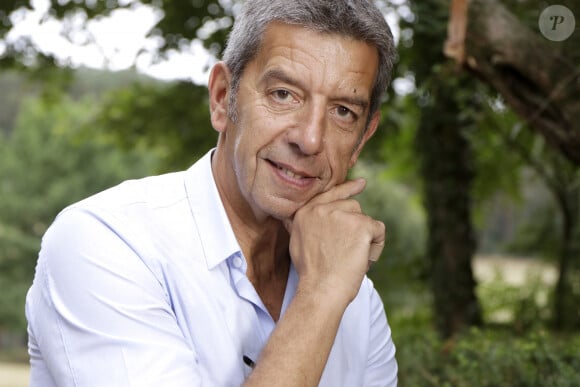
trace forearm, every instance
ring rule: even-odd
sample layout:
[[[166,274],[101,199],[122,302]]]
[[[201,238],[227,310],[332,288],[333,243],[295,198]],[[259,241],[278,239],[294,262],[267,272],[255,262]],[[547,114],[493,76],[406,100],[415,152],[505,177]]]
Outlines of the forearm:
[[[290,234],[289,252],[300,279],[294,299],[272,333],[254,370],[246,382],[245,386],[317,386],[324,370],[342,318],[346,308],[356,296],[368,267],[369,260],[374,260],[380,255],[385,237],[384,224],[362,214],[359,203],[348,198],[361,192],[364,187],[363,181],[351,181],[340,185],[316,197],[296,212],[292,220],[286,221],[285,225]]]
[[[315,292],[299,286],[294,299],[284,315],[279,321],[268,342],[264,348],[254,370],[244,385],[248,387],[252,386],[317,386],[319,382],[337,333],[338,328],[347,303],[341,300],[325,296],[323,292]]]

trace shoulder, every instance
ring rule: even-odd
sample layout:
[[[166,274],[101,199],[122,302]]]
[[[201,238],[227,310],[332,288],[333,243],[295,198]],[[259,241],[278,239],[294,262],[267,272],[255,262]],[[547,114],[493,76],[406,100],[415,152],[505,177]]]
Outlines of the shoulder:
[[[115,186],[93,195],[66,208],[63,213],[72,208],[83,209],[105,209],[110,212],[117,212],[121,213],[135,207],[139,208],[158,208],[167,206],[186,198],[184,184],[185,172],[175,172],[166,174],[125,181]]]
[[[169,224],[178,227],[188,221],[186,216],[177,219],[173,214],[179,213],[184,215],[188,214],[183,185],[183,173],[174,173],[165,175],[149,177],[137,180],[129,180],[69,206],[59,213],[42,238],[39,262],[53,268],[84,264],[89,261],[113,264],[132,262],[149,266],[161,256],[155,236]]]

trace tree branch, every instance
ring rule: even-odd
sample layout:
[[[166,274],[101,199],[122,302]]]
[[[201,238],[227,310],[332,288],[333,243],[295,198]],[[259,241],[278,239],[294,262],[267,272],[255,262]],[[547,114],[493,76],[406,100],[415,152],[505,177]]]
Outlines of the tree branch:
[[[446,46],[445,53],[500,92],[509,106],[531,127],[544,136],[548,144],[559,150],[562,154],[576,165],[580,164],[580,68],[545,40],[524,25],[497,0],[454,0],[451,5],[450,32]],[[465,35],[462,43],[460,31],[465,23]]]

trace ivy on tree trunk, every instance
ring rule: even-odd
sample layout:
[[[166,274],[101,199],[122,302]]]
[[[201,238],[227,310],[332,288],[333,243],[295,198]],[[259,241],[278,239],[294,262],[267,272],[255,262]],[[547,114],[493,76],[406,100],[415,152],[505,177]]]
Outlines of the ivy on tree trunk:
[[[478,325],[482,322],[480,308],[475,292],[475,283],[470,262],[477,248],[471,218],[471,186],[474,175],[472,168],[472,150],[464,132],[474,125],[469,115],[449,114],[449,112],[460,112],[462,104],[458,95],[456,86],[448,82],[449,73],[432,77],[430,102],[423,109],[417,137],[417,145],[422,163],[421,171],[424,183],[424,197],[428,221],[428,234],[427,255],[429,260],[431,281],[434,299],[434,315],[437,328],[441,336],[447,338],[469,326]],[[445,70],[455,71],[448,66]]]

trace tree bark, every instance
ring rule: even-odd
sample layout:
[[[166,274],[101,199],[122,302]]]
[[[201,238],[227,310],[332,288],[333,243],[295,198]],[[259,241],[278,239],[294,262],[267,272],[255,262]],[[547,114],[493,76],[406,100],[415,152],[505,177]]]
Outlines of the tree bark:
[[[445,53],[470,70],[501,93],[507,104],[528,123],[530,127],[541,133],[549,144],[557,149],[576,165],[580,165],[580,66],[555,44],[550,42],[523,24],[497,0],[453,0],[448,29],[448,38],[445,48]]]
[[[580,211],[580,187],[559,187],[562,189],[553,191],[562,216],[562,236],[559,257],[559,274],[555,289],[554,298],[554,328],[558,330],[572,330],[577,329],[580,325],[580,316],[577,311],[578,291],[575,292],[572,279],[574,274],[578,275],[580,271],[574,261],[574,258],[580,254],[580,243],[574,239],[574,235],[578,234],[577,229],[579,225]]]
[[[449,112],[461,111],[460,97],[456,94],[456,85],[447,81],[462,75],[449,73],[450,65],[434,79],[430,90],[432,103],[423,109],[417,139],[417,146],[422,159],[421,168],[424,185],[424,199],[427,212],[429,234],[427,247],[434,300],[434,316],[437,329],[442,337],[448,338],[470,326],[481,324],[482,320],[479,303],[475,294],[475,283],[471,266],[471,259],[475,252],[476,245],[471,218],[471,184],[474,177],[471,146],[464,134],[474,123],[462,121],[457,114],[445,114]]]

